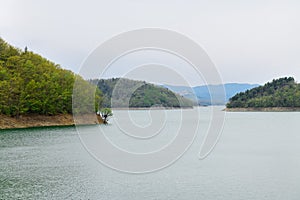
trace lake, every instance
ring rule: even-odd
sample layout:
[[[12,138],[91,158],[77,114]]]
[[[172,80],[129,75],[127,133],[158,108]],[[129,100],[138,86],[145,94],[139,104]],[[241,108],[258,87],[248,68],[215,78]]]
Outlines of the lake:
[[[300,113],[290,113],[286,112],[274,113],[269,112],[227,113],[222,134],[218,143],[210,155],[203,160],[199,160],[198,155],[206,132],[209,126],[211,114],[209,106],[204,108],[196,108],[199,112],[199,127],[196,138],[191,146],[179,160],[167,167],[151,173],[133,174],[114,170],[102,164],[87,151],[79,137],[75,127],[56,127],[34,128],[0,131],[0,199],[128,199],[135,200],[146,199],[215,200],[219,199],[226,200],[242,199],[299,200],[300,193]],[[126,121],[124,111],[114,111],[114,116],[110,121],[110,125],[101,127],[107,137],[115,144],[131,152],[149,152],[164,146],[173,138],[179,124],[192,126],[193,119],[180,117],[181,110],[152,111],[138,110],[129,111],[130,117],[138,127],[145,127],[154,122],[161,121],[160,116],[165,116],[162,134],[145,139],[133,140],[119,128],[122,124],[122,120]],[[85,131],[89,134],[89,139],[93,139],[96,126],[83,126],[79,129]],[[186,110],[182,112],[190,112]]]

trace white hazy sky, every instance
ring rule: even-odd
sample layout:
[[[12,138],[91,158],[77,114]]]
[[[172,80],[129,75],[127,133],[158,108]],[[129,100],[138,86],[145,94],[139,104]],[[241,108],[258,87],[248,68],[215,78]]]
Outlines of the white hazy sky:
[[[103,42],[113,36],[122,32],[147,27],[154,27],[170,29],[181,33],[191,38],[204,48],[219,70],[224,82],[237,82],[262,83],[283,76],[293,76],[300,81],[300,0],[265,1],[261,0],[244,1],[200,0],[190,0],[186,1],[180,0],[111,0],[107,1],[99,0],[92,1],[68,0],[29,0],[25,1],[7,0],[0,0],[0,36],[8,42],[20,48],[27,46],[31,50],[39,53],[66,68],[78,72],[81,64],[91,51]],[[117,68],[114,73],[118,74]]]

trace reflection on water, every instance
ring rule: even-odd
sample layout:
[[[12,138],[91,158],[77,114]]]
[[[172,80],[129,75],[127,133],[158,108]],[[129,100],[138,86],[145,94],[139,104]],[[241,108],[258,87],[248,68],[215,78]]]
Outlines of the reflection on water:
[[[208,200],[223,199],[300,199],[300,193],[300,122],[300,113],[227,113],[225,127],[220,140],[213,153],[204,160],[198,160],[197,156],[205,131],[209,124],[209,108],[200,108],[200,128],[199,133],[193,145],[180,160],[166,169],[153,173],[137,175],[122,173],[107,168],[91,157],[81,144],[76,131],[74,127],[38,128],[0,131],[0,199],[137,199],[203,199]],[[116,128],[116,125],[112,119],[112,125],[104,127],[106,135],[116,144],[133,151],[147,151],[165,144],[173,136],[171,132],[154,138],[154,140],[137,144],[131,141]],[[149,113],[145,111],[131,111],[133,116],[139,116],[139,123],[149,123]],[[176,117],[167,119],[166,126],[171,129],[179,124]],[[167,111],[172,116],[172,112],[179,112],[174,110]],[[87,125],[86,129],[92,128]]]

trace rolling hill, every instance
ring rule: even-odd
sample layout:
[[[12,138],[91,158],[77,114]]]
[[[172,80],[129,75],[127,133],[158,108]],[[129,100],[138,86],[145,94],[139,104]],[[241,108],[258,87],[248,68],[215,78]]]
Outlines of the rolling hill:
[[[95,87],[79,76],[68,70],[63,69],[58,65],[35,53],[27,50],[27,47],[23,50],[17,48],[10,45],[0,38],[0,114],[18,118],[22,115],[43,115],[47,116],[51,115],[68,114],[72,114],[72,101],[73,85],[76,78],[81,85],[81,87],[85,89],[80,91],[76,94],[83,100],[87,100],[88,96],[86,93],[90,91],[95,92]],[[99,90],[95,96],[101,102],[100,92]],[[80,105],[82,110],[86,110]],[[99,109],[96,106],[95,110]]]
[[[110,107],[127,108],[125,107],[136,108],[145,107],[145,108],[154,106],[161,107],[178,108],[191,107],[193,106],[193,102],[175,93],[168,89],[152,84],[143,81],[139,81],[121,78],[114,78],[110,79],[100,79],[90,80],[90,82],[98,86],[98,88],[102,91],[103,95],[103,100],[102,107]]]
[[[253,88],[244,92],[239,93],[232,97],[227,105],[226,104],[227,108],[274,108],[278,107],[289,108],[300,108],[300,84],[296,83],[293,77],[286,77],[277,79],[267,83],[265,85]]]

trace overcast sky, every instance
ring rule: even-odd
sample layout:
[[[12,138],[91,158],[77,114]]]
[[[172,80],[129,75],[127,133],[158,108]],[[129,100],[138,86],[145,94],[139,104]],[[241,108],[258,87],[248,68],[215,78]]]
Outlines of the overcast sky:
[[[27,46],[31,50],[36,52],[68,69],[78,72],[81,64],[91,51],[103,42],[113,36],[122,32],[147,27],[154,27],[170,29],[188,36],[202,46],[213,61],[220,72],[224,82],[263,83],[282,76],[293,76],[299,81],[300,75],[300,1],[295,0],[269,1],[254,0],[250,1],[194,0],[186,1],[180,0],[114,0],[104,1],[100,0],[92,1],[33,0],[22,1],[10,0],[0,0],[0,36],[8,42],[20,48]],[[111,74],[119,75],[117,67]]]

